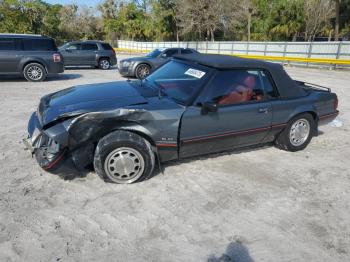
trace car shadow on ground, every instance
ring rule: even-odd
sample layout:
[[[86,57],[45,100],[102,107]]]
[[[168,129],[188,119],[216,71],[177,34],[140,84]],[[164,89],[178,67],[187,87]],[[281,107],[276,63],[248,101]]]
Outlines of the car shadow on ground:
[[[62,74],[53,76],[49,76],[47,79],[47,81],[56,81],[71,80],[80,78],[83,76],[80,74],[70,74],[64,73]]]
[[[161,170],[159,170],[159,166],[158,164],[158,168],[150,178],[152,178],[158,175],[163,173],[166,169],[168,167],[181,164],[188,163],[199,160],[205,160],[212,159],[224,156],[229,156],[242,153],[256,151],[264,150],[265,149],[273,146],[272,142],[267,144],[262,144],[245,147],[233,149],[231,150],[203,155],[177,160],[171,161],[164,163],[161,164]]]
[[[83,76],[80,74],[68,74],[65,73],[61,74],[49,76],[47,78],[44,82],[58,81],[67,80],[71,80],[80,78]],[[24,77],[16,76],[0,76],[0,82],[28,82]]]
[[[240,241],[236,241],[229,244],[226,249],[225,253],[218,257],[214,255],[210,255],[207,261],[210,262],[254,262],[254,260],[250,255],[248,250]]]
[[[155,169],[152,175],[148,179],[148,180],[159,175],[164,174],[166,168],[169,167],[198,160],[204,160],[211,159],[219,157],[247,152],[263,150],[273,145],[269,144],[262,144],[260,145],[256,145],[243,148],[237,149],[216,153],[187,158],[185,159],[171,161],[163,164],[159,165],[158,160],[155,164]],[[92,164],[83,170],[72,171],[68,174],[61,174],[58,176],[65,180],[71,180],[84,178],[90,173],[95,171]]]
[[[65,66],[65,71],[74,70],[97,70],[106,71],[113,70],[117,70],[117,67],[115,66],[110,67],[110,69],[104,70],[97,68],[99,67],[85,66],[67,66],[66,68]]]

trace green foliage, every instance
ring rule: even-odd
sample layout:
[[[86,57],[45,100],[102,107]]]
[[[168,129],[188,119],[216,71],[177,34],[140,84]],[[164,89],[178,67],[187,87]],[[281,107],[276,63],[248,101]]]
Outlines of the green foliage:
[[[65,40],[80,39],[102,39],[115,40],[120,39],[156,41],[193,40],[213,39],[222,40],[247,40],[248,28],[250,28],[251,40],[278,41],[293,40],[307,35],[308,39],[313,39],[316,35],[328,37],[334,35],[335,17],[332,4],[335,0],[248,0],[244,1],[234,0],[201,0],[196,1],[174,0],[104,0],[95,9],[73,4],[67,5],[49,4],[42,0],[0,0],[0,32],[15,33],[33,33],[47,35],[56,39],[59,43]],[[340,0],[340,32],[345,35],[350,29],[350,0]],[[313,15],[317,7],[316,3],[322,3],[330,10],[323,20],[318,18],[323,14],[317,16],[317,23]],[[203,6],[198,8],[197,4]]]
[[[95,16],[95,12],[84,7],[81,8],[75,5],[68,5],[64,6],[56,4],[52,5],[40,0],[0,0],[0,33],[29,33],[46,35],[55,38],[58,43],[61,43],[66,40],[77,39],[103,39],[102,27],[102,23],[99,18]]]
[[[175,15],[176,3],[174,0],[159,0],[157,1],[152,1],[152,9],[151,20],[152,22],[148,24],[148,32],[147,36],[159,41],[174,40],[177,36],[178,29],[176,25],[176,19]]]
[[[255,3],[257,12],[254,14],[252,26],[253,36],[252,34],[252,39],[257,40],[289,40],[294,37],[295,38],[298,34],[302,32],[304,24],[304,11],[303,7],[304,3],[304,0],[277,0],[273,1],[265,0],[256,0]]]

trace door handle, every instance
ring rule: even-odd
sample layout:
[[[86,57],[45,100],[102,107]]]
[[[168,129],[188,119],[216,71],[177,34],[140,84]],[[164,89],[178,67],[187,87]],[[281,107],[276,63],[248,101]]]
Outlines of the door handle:
[[[262,108],[258,109],[258,112],[261,113],[268,113],[269,111],[269,109],[267,108]]]

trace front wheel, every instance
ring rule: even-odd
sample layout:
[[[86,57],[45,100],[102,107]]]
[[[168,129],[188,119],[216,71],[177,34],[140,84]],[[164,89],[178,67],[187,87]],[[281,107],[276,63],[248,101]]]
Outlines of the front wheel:
[[[125,131],[116,131],[104,137],[100,140],[95,151],[94,162],[94,167],[97,174],[106,181],[121,184],[128,184],[142,181],[148,178],[152,174],[155,163],[155,158],[149,142],[140,136],[131,132]]]
[[[27,65],[26,65],[23,70],[23,74],[26,79],[27,80],[31,82],[38,82],[43,81],[45,80],[47,76],[45,68],[40,64],[38,63],[31,63]]]
[[[137,66],[135,70],[135,74],[138,79],[143,79],[147,77],[150,73],[151,70],[149,65],[145,64],[141,64]]]
[[[99,68],[103,70],[107,70],[110,69],[111,65],[109,60],[104,58],[103,58],[99,60]]]
[[[310,142],[312,138],[316,123],[313,117],[309,114],[305,113],[306,114],[301,114],[295,117],[288,123],[286,128],[280,133],[276,140],[276,145],[281,149],[294,152],[305,149]]]

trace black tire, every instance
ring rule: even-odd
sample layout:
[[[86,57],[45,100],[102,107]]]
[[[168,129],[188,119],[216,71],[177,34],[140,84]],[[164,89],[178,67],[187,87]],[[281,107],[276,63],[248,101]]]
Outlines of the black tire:
[[[110,69],[111,65],[109,59],[107,58],[101,58],[99,61],[99,65],[98,67],[103,70],[107,70]]]
[[[294,152],[299,151],[305,149],[310,142],[316,129],[316,123],[312,115],[311,115],[307,113],[303,113],[303,114],[298,115],[289,121],[287,125],[283,131],[279,134],[275,142],[276,146],[281,149],[284,150]],[[309,131],[307,136],[306,138],[306,134],[304,139],[300,139],[300,144],[297,143],[298,139],[294,140],[294,138],[291,134],[292,130],[297,123],[306,125],[307,122],[309,125]]]
[[[100,140],[96,148],[94,158],[94,167],[96,172],[104,181],[108,182],[126,184],[140,182],[150,177],[154,169],[155,161],[155,157],[149,142],[137,134],[127,131],[118,130],[107,135]],[[139,163],[144,163],[144,167],[136,168],[127,175],[123,173],[119,174],[117,164],[119,157],[124,164],[128,161],[133,162],[129,158],[125,160],[123,156],[125,148],[133,151],[129,155],[139,156]],[[128,168],[129,170],[130,165],[126,167],[121,168],[125,173]],[[109,164],[112,160],[116,162],[114,167]],[[130,176],[132,172],[136,173],[135,177]],[[119,149],[122,153],[117,153]],[[119,155],[115,161],[116,155]],[[113,168],[113,171],[107,170]],[[110,172],[116,172],[113,174]]]
[[[135,75],[137,78],[142,80],[143,79],[147,77],[151,72],[151,67],[149,65],[145,64],[140,64],[136,67],[135,71]]]
[[[45,80],[47,76],[47,74],[45,68],[41,64],[37,63],[30,63],[26,65],[23,70],[23,74],[27,81],[34,82],[40,82]]]

